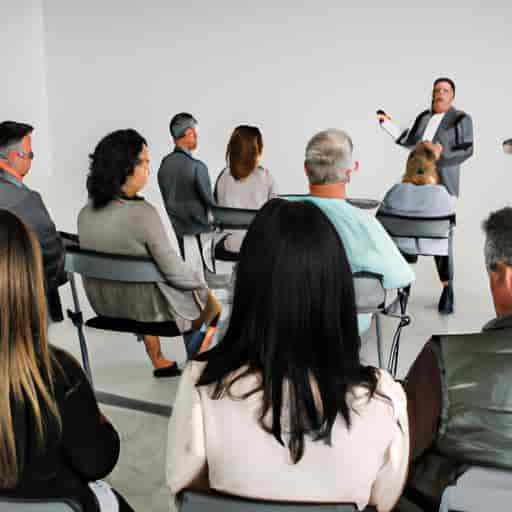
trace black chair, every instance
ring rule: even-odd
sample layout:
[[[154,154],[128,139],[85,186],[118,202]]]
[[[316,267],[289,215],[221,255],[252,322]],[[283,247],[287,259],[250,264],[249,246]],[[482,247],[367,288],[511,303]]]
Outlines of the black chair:
[[[79,503],[72,499],[32,499],[20,498],[0,497],[0,512],[83,512],[83,508]]]
[[[180,495],[178,502],[178,511],[181,512],[357,512],[358,510],[356,506],[352,504],[314,504],[298,502],[276,502],[260,500],[251,500],[229,495],[213,493],[201,493],[186,491]],[[365,512],[376,511],[376,507],[369,506],[364,509]]]
[[[68,273],[73,298],[74,310],[67,310],[68,315],[77,329],[84,369],[88,375],[92,385],[93,379],[86,340],[83,328],[84,324],[83,316],[79,301],[75,278],[76,273],[83,277],[130,283],[149,283],[166,282],[152,258],[108,254],[82,249],[77,245],[69,245],[66,250],[65,268]],[[86,326],[103,330],[136,334],[138,340],[142,340],[144,335],[152,335],[166,337],[173,337],[182,336],[174,321],[158,322],[141,322],[134,320],[108,317],[99,315],[84,322]],[[168,416],[171,411],[170,407],[96,391],[97,399],[104,403],[141,411]]]

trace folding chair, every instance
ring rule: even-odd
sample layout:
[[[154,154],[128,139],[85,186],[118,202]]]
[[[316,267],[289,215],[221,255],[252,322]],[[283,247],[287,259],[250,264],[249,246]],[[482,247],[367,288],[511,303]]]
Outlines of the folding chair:
[[[455,215],[434,218],[420,217],[410,217],[379,212],[376,216],[402,253],[415,256],[448,256],[448,263],[449,285],[453,290],[454,268],[453,241],[456,222]]]
[[[85,278],[91,278],[129,283],[149,283],[166,282],[159,269],[151,258],[110,254],[82,249],[78,246],[67,246],[66,251],[65,269],[68,273],[73,299],[74,311],[68,310],[68,315],[77,329],[83,365],[92,385],[93,379],[86,340],[83,329],[84,321],[79,301],[75,278],[76,273]],[[166,337],[173,337],[182,336],[174,321],[156,322],[141,322],[134,320],[108,317],[99,315],[86,321],[85,326],[108,331],[123,332],[135,334],[138,340],[142,340],[144,335],[152,335]],[[170,407],[102,392],[96,392],[99,401],[111,405],[168,416],[171,411]]]
[[[405,291],[399,289],[397,296],[391,303],[386,304],[386,291],[382,284],[382,275],[368,272],[358,272],[353,275],[354,279],[354,286],[356,298],[356,306],[358,314],[365,314],[369,313],[374,315],[375,321],[377,350],[378,352],[378,363],[380,368],[384,368],[384,353],[382,343],[381,314],[399,320],[394,336],[388,362],[387,369],[395,377],[397,371],[400,339],[402,328],[410,324],[410,317],[406,314],[407,295]],[[394,313],[398,305],[399,313]]]
[[[356,506],[352,504],[313,504],[297,502],[276,502],[260,500],[251,500],[223,494],[211,493],[201,493],[186,491],[180,495],[178,502],[178,511],[181,512],[357,512],[358,510]],[[376,508],[369,506],[364,509],[365,512],[377,511]]]
[[[12,498],[7,497],[0,497],[0,512],[83,512],[83,508],[79,503],[72,499],[50,499],[52,500],[38,499]]]
[[[453,484],[447,487],[443,493],[439,512],[470,512],[509,511],[512,507],[512,471],[478,466],[470,466]]]

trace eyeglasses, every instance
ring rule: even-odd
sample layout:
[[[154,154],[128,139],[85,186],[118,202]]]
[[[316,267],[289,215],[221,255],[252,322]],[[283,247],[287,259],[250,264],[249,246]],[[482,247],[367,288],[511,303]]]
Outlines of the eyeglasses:
[[[24,159],[33,160],[34,156],[34,152],[32,151],[29,152],[17,151],[17,154],[20,158]]]

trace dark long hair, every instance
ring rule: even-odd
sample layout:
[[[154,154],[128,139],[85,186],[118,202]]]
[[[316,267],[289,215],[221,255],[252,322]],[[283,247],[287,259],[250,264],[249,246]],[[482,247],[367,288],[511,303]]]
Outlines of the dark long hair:
[[[132,129],[126,129],[112,132],[100,140],[90,157],[90,172],[87,178],[87,189],[94,208],[101,208],[105,206],[114,198],[121,194],[121,188],[124,184],[128,176],[132,174],[138,161],[138,156],[147,142],[139,133]]]
[[[298,462],[303,455],[305,434],[330,444],[333,424],[340,413],[349,428],[352,420],[345,396],[352,387],[361,384],[368,387],[371,397],[377,384],[375,368],[361,366],[359,355],[360,348],[352,273],[344,248],[335,229],[319,208],[309,202],[291,202],[274,198],[262,208],[251,225],[242,245],[236,280],[232,314],[226,334],[217,347],[197,357],[207,363],[197,386],[213,385],[212,397],[218,400],[240,378],[254,373],[261,376],[260,385],[244,397],[262,390],[263,394],[259,423],[262,427],[273,434],[276,440],[284,446],[283,433],[287,434],[287,444],[293,461]],[[282,426],[283,418],[286,425],[285,431]],[[285,410],[290,417],[282,416]]]

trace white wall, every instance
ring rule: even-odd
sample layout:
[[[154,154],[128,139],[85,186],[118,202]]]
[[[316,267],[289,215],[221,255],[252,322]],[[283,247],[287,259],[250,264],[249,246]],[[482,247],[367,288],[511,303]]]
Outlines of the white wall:
[[[463,166],[457,240],[457,268],[459,277],[468,272],[473,279],[458,279],[459,286],[484,288],[486,279],[482,271],[480,222],[488,213],[510,201],[512,158],[503,154],[500,141],[512,135],[509,119],[509,93],[512,89],[512,77],[508,64],[511,39],[509,24],[512,8],[469,0],[449,6],[438,0],[416,7],[409,1],[381,3],[362,0],[347,8],[340,2],[321,0],[300,5],[292,0],[255,2],[191,0],[182,4],[165,0],[148,0],[143,3],[97,0],[79,3],[65,0],[43,0],[51,138],[55,152],[51,187],[57,192],[50,205],[61,228],[74,230],[77,214],[86,197],[85,184],[89,154],[103,134],[121,127],[135,127],[149,140],[154,176],[146,194],[152,201],[160,201],[155,175],[161,158],[169,149],[168,120],[176,111],[190,111],[201,121],[199,156],[208,163],[213,179],[222,167],[226,142],[235,124],[248,123],[260,125],[265,139],[264,164],[273,171],[282,192],[299,192],[307,189],[302,169],[303,149],[308,138],[317,130],[332,126],[346,129],[353,137],[362,169],[351,184],[351,194],[378,198],[403,172],[406,153],[383,134],[375,122],[375,109],[383,107],[405,128],[429,104],[432,80],[441,74],[450,76],[458,83],[456,106],[471,113],[475,122],[476,155]],[[25,101],[44,100],[44,73],[33,59],[44,50],[35,48],[38,30],[29,32],[22,50],[33,49],[30,79],[21,82],[28,89]],[[40,3],[26,1],[31,23],[40,27]],[[38,151],[47,133],[41,113],[36,142]],[[6,117],[24,116],[19,109]]]
[[[0,33],[0,48],[2,48],[3,70],[0,82],[0,120],[12,120],[29,123],[35,127],[33,138],[33,148],[36,155],[27,183],[37,189],[42,189],[45,200],[51,203],[53,197],[51,187],[46,187],[52,172],[52,158],[50,130],[48,115],[48,100],[46,82],[46,66],[42,6],[42,0],[2,0],[0,8],[0,18],[2,22]]]

